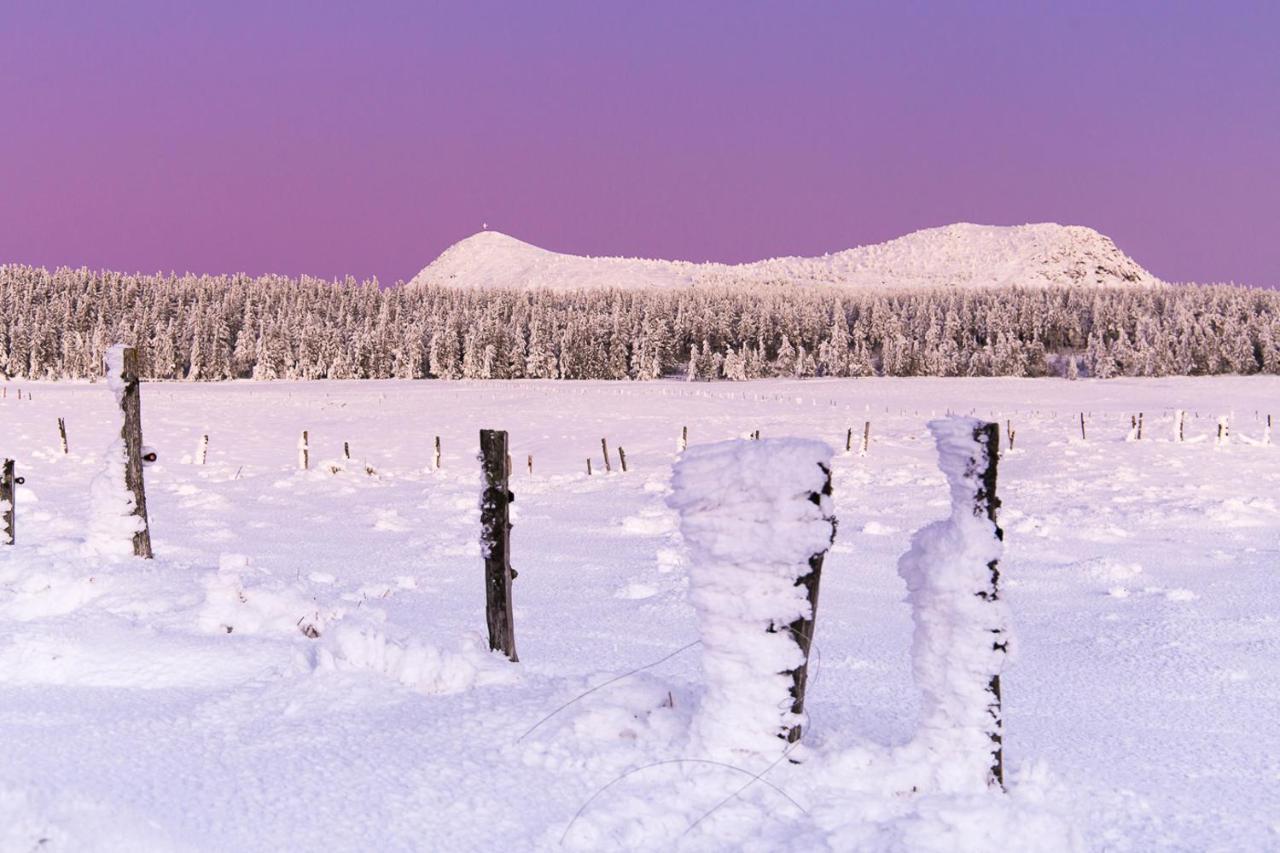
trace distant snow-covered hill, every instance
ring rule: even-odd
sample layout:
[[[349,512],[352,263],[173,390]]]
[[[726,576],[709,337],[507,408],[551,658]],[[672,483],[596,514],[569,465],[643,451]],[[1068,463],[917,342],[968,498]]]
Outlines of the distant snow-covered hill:
[[[935,286],[976,287],[996,285],[1153,284],[1159,280],[1118,249],[1111,239],[1090,228],[1049,223],[1014,226],[991,226],[962,223],[918,231],[884,243],[860,247],[814,258],[784,257],[737,265],[658,260],[584,257],[548,251],[495,231],[482,231],[451,246],[412,280],[410,286],[432,284],[471,288],[546,288],[556,290],[607,288],[671,288],[711,284],[768,283],[821,285],[848,288],[909,288]]]

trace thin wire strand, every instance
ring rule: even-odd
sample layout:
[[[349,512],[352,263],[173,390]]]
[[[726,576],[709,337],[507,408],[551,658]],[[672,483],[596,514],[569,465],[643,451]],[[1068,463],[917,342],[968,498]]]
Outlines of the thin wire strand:
[[[631,776],[642,771],[666,765],[687,763],[704,764],[731,770],[753,776],[752,781],[760,781],[783,797],[808,817],[809,812],[784,790],[773,783],[760,778],[747,769],[716,760],[699,758],[678,758],[664,760],[630,769],[601,787],[579,807],[562,834],[560,841],[561,846],[576,822],[590,805],[610,788]]]
[[[701,643],[700,639],[691,642],[671,652],[662,658],[630,671],[623,673],[592,687],[561,705],[541,719],[516,739],[516,743],[522,740],[553,717],[573,704],[591,694],[620,680],[656,666]]]

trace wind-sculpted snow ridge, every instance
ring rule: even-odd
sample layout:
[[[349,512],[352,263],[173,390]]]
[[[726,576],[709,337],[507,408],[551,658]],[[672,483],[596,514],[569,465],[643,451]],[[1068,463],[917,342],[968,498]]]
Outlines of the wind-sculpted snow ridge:
[[[1159,280],[1122,252],[1111,239],[1090,228],[1047,223],[1012,226],[996,226],[962,223],[918,231],[890,241],[811,258],[784,257],[737,265],[628,258],[594,258],[552,252],[494,231],[483,231],[452,245],[413,279],[410,286],[430,284],[474,288],[571,290],[613,288],[681,288],[699,285],[779,284],[882,289],[938,287],[976,287],[1006,285],[1150,285]]]

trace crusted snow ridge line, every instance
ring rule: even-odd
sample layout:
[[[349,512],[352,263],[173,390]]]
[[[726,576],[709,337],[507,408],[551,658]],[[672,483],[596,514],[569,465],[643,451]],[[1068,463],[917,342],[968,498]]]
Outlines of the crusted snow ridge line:
[[[736,265],[634,258],[586,257],[549,251],[495,231],[482,231],[449,247],[410,282],[411,286],[437,285],[467,288],[576,290],[585,289],[683,288],[698,285],[774,284],[866,288],[975,287],[1007,285],[1103,285],[1120,286],[1156,284],[1159,280],[1120,250],[1110,238],[1088,227],[1046,223],[1006,226],[959,223],[921,230],[887,242],[848,249],[818,257],[783,257]]]

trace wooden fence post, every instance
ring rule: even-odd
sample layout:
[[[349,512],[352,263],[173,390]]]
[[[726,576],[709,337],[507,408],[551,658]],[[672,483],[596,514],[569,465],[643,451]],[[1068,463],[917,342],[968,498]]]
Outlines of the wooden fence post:
[[[303,430],[298,443],[299,461],[299,467],[303,470],[309,470],[309,435],[307,430]]]
[[[69,453],[68,442],[65,424],[65,420],[60,416],[57,420],[61,443],[62,452],[65,456]]]
[[[865,423],[860,455],[864,456],[868,454],[871,423],[868,421]]]
[[[1082,411],[1080,414],[1080,425],[1081,435],[1082,441],[1087,441],[1086,432],[1086,428],[1085,415]]]
[[[815,625],[821,575],[826,549],[809,557],[809,572],[796,581],[796,585],[804,588],[810,607],[810,616],[806,619],[797,619],[788,626],[788,630],[802,651],[803,661],[798,668],[787,673],[793,678],[790,693],[793,700],[791,710],[797,716],[803,716],[808,667]],[[825,478],[825,484],[820,492],[810,494],[809,501],[820,506],[822,497],[832,495],[831,471],[829,467],[821,465]],[[802,724],[796,723],[785,733],[785,740],[790,744],[800,740],[803,734]],[[835,536],[835,520],[831,519],[831,542]]]
[[[590,476],[593,474],[592,467],[592,463],[590,458],[588,457],[586,461],[586,466],[588,475]]]
[[[481,503],[481,541],[486,573],[486,617],[491,650],[501,651],[513,662],[518,662],[514,636],[514,623],[511,592],[511,583],[516,574],[510,565],[510,536],[509,505],[515,496],[510,492],[507,471],[508,433],[500,430],[480,430],[481,460],[485,482]]]
[[[532,454],[529,454],[527,459],[528,473],[531,477],[534,472],[533,462],[533,458]]]
[[[846,445],[845,449],[846,453],[852,452],[851,451],[852,433],[852,429],[850,426],[847,430],[846,439]]]
[[[345,441],[343,443],[343,454],[345,460],[349,461],[351,457],[350,455],[349,442]]]
[[[603,437],[601,440],[602,452],[604,463],[604,468],[606,473],[611,473],[611,466],[607,444],[607,440]]]
[[[999,438],[998,424],[987,423],[974,428],[974,441],[985,450],[985,459],[975,459],[973,463],[981,468],[977,471],[979,484],[974,497],[974,515],[986,517],[994,526],[996,538],[1002,542],[1005,534],[998,524],[997,515],[1000,503],[997,493],[997,474]],[[1000,675],[994,673],[986,687],[991,697],[988,706],[991,717],[988,735],[993,743],[991,776],[1003,789],[1004,785],[1003,730]],[[976,594],[987,601],[999,601],[999,561],[989,561],[990,582],[987,589]],[[1003,629],[995,628],[993,632],[993,649],[1007,654],[1008,644]]]
[[[436,435],[434,439],[434,451],[433,464],[434,470],[440,470],[441,466],[441,441],[440,436]]]
[[[138,356],[135,348],[125,347],[123,351],[121,381],[124,387],[119,400],[123,415],[122,435],[126,452],[125,486],[134,497],[134,513],[141,521],[141,529],[133,534],[133,550],[135,555],[148,559],[153,557],[143,475],[143,450],[140,405],[140,382],[138,376]]]
[[[16,540],[15,518],[16,514],[15,463],[13,459],[5,459],[0,470],[0,515],[3,521],[3,539],[0,544],[13,545]]]
[[[682,426],[680,442],[679,443],[679,450],[682,452],[687,449],[688,441],[688,430],[687,426]]]
[[[197,460],[197,464],[204,466],[207,460],[207,452],[209,440],[208,434],[202,434],[201,441],[198,449]]]
[[[621,470],[624,474],[628,471],[625,451],[623,447],[619,445],[618,450]]]
[[[1137,416],[1136,435],[1137,440],[1141,440],[1143,431],[1144,416],[1141,411]]]

